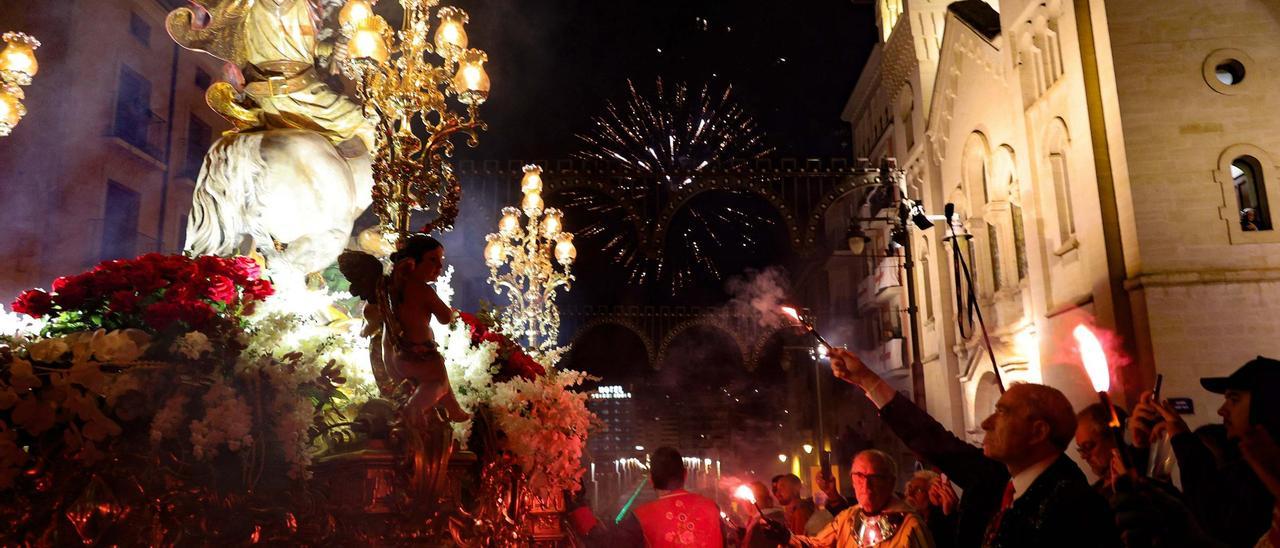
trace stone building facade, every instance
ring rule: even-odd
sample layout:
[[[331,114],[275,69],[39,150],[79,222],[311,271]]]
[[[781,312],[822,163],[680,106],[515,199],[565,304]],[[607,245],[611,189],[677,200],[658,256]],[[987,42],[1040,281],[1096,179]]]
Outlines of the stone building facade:
[[[196,178],[205,152],[227,125],[205,105],[204,90],[220,77],[221,63],[208,56],[179,49],[166,33],[163,22],[169,10],[187,3],[181,0],[42,0],[34,10],[31,2],[0,2],[0,30],[22,31],[37,37],[44,44],[36,53],[42,69],[27,90],[28,114],[10,137],[0,138],[0,198],[6,205],[3,224],[6,236],[0,244],[0,296],[5,304],[21,289],[49,284],[53,278],[82,271],[100,260],[133,256],[150,251],[177,252],[183,249],[186,219]],[[68,223],[64,219],[80,219],[84,222]]]
[[[927,409],[953,430],[975,440],[999,393],[986,345],[955,273],[958,253],[972,270],[976,294],[1003,382],[1042,382],[1061,388],[1079,408],[1097,399],[1082,368],[1071,331],[1082,323],[1096,327],[1117,367],[1110,392],[1128,406],[1163,373],[1165,396],[1192,398],[1192,426],[1215,421],[1220,398],[1199,388],[1199,377],[1227,374],[1256,354],[1280,356],[1280,210],[1269,203],[1280,199],[1280,76],[1274,69],[1280,56],[1280,4],[1259,0],[1147,2],[1087,0],[1003,1],[877,0],[881,39],[850,97],[842,117],[853,126],[855,159],[895,158],[907,196],[935,215],[953,203],[965,238],[951,239],[942,221],[926,231],[911,227],[919,339]],[[884,352],[885,345],[911,335],[904,284],[875,284],[885,269],[903,277],[901,251],[887,252],[894,224],[869,219],[895,213],[885,191],[865,187],[849,194],[826,214],[828,241],[842,241],[851,219],[871,238],[862,257],[837,250],[828,267],[850,270],[852,276],[830,276],[832,285],[860,284],[858,348],[903,391],[910,392],[910,351]],[[886,320],[905,327],[885,330]]]

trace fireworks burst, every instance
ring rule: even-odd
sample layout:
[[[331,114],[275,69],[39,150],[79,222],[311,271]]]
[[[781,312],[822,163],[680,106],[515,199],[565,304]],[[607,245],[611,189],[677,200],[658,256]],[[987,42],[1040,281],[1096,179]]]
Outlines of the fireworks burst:
[[[717,200],[701,199],[704,192],[712,191],[699,185],[711,173],[737,172],[774,151],[765,144],[765,134],[748,114],[731,98],[732,85],[717,91],[709,83],[696,92],[683,83],[667,86],[659,77],[653,97],[646,97],[628,80],[629,97],[624,104],[607,103],[605,114],[593,119],[593,133],[578,136],[587,147],[575,156],[613,167],[619,174],[612,177],[607,193],[568,189],[562,196],[567,207],[587,212],[596,221],[579,232],[579,238],[601,238],[603,252],[627,270],[631,283],[669,283],[673,294],[704,276],[718,280],[723,276],[716,257],[727,251],[741,251],[756,243],[756,230],[775,221],[758,213],[759,201],[748,189],[716,185]],[[680,207],[665,221],[660,214],[674,203]],[[743,176],[730,178],[745,184],[755,182]]]

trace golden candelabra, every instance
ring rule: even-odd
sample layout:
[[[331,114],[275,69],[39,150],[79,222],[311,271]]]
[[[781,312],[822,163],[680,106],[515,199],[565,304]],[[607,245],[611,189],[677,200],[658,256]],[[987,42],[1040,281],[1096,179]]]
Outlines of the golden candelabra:
[[[26,114],[26,109],[22,101],[25,97],[22,87],[32,84],[32,79],[38,71],[38,64],[34,52],[41,45],[39,41],[28,35],[17,32],[9,32],[2,35],[6,46],[0,52],[0,136],[8,136]]]
[[[497,294],[505,292],[511,304],[502,311],[499,318],[504,330],[515,340],[524,339],[526,348],[539,353],[550,351],[558,342],[560,318],[554,301],[558,288],[568,289],[573,279],[571,268],[577,253],[571,233],[563,232],[563,213],[555,208],[545,208],[541,195],[542,187],[541,168],[531,165],[525,167],[521,185],[524,195],[520,208],[509,207],[503,208],[498,232],[487,235],[484,256],[491,273],[489,280]],[[526,218],[522,226],[521,212]],[[554,263],[558,263],[562,268],[557,270]],[[505,264],[507,270],[499,272]]]
[[[478,145],[478,132],[487,128],[478,117],[478,108],[487,98],[491,85],[483,64],[488,61],[485,52],[467,48],[467,13],[449,6],[435,10],[435,31],[431,34],[431,12],[439,0],[398,0],[403,10],[402,28],[394,32],[385,19],[375,14],[368,0],[348,0],[338,16],[347,44],[343,72],[356,82],[357,97],[364,103],[367,113],[378,115],[377,151],[373,151],[374,209],[381,219],[383,235],[401,238],[409,232],[410,212],[435,206],[440,214],[420,231],[449,230],[457,214],[461,188],[447,159],[453,152],[452,134],[467,133],[469,147]],[[465,117],[454,112],[447,101],[450,96],[466,107]],[[425,141],[415,134],[415,129],[426,135]]]

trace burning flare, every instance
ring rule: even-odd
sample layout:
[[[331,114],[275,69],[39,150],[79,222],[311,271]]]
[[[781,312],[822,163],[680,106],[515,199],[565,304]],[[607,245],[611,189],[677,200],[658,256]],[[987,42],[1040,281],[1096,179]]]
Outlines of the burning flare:
[[[809,321],[800,317],[796,309],[788,306],[782,306],[781,311],[796,322],[798,326],[802,327],[816,338],[819,343],[829,352],[833,347],[826,339],[819,334],[813,324]]]
[[[1073,335],[1077,342],[1082,362],[1095,390],[1099,392],[1108,392],[1110,387],[1110,372],[1106,354],[1098,338],[1086,325],[1080,324],[1073,331]]]
[[[746,484],[742,484],[734,491],[734,497],[747,502],[754,504],[756,503],[756,498],[754,493],[750,486]]]

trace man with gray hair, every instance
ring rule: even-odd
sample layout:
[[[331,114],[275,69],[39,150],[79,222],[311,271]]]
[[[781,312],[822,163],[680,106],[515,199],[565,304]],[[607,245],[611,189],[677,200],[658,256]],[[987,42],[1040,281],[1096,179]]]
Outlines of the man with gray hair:
[[[794,547],[851,548],[877,547],[882,548],[934,548],[933,540],[920,518],[909,505],[895,495],[898,473],[897,463],[891,456],[881,450],[869,449],[859,453],[853,458],[850,477],[858,503],[842,512],[815,536],[791,535],[785,528],[773,522],[765,522],[758,525],[771,540]]]
[[[1059,390],[1040,384],[1013,384],[999,399],[992,414],[980,423],[986,434],[981,449],[964,442],[899,393],[848,351],[837,348],[830,355],[834,375],[861,388],[879,411],[879,415],[903,442],[923,459],[942,470],[963,492],[959,507],[956,545],[990,548],[1023,547],[1120,547],[1120,537],[1107,501],[1090,487],[1081,469],[1064,453],[1075,435],[1076,418],[1070,403]]]

